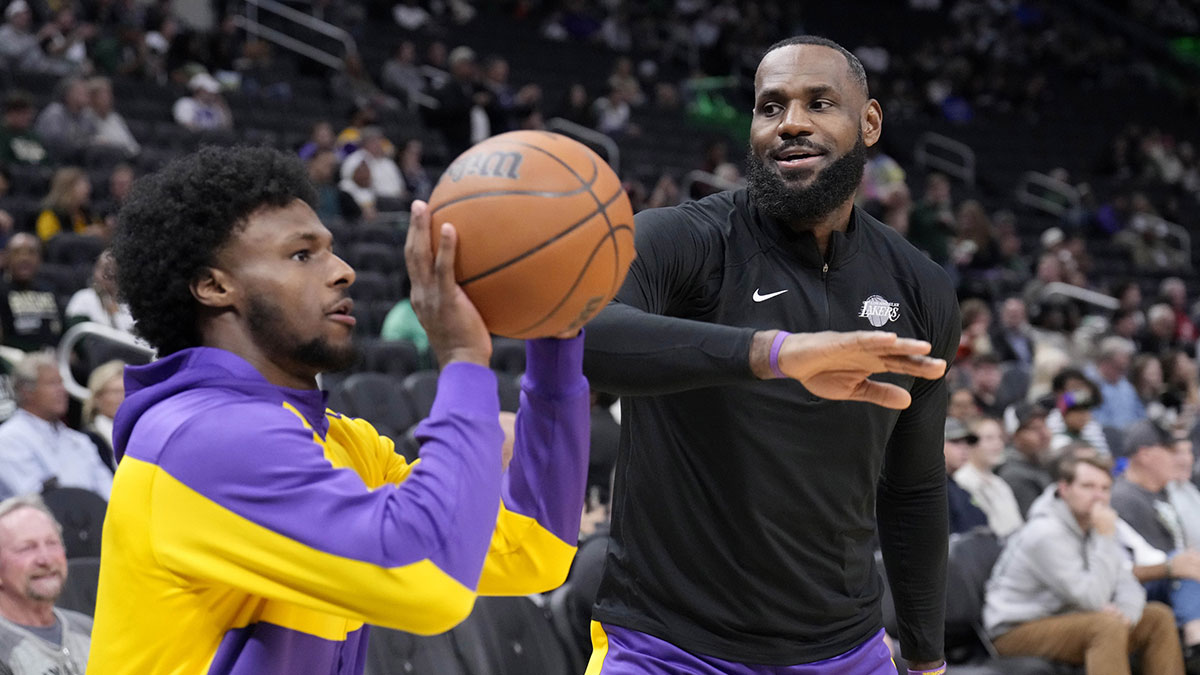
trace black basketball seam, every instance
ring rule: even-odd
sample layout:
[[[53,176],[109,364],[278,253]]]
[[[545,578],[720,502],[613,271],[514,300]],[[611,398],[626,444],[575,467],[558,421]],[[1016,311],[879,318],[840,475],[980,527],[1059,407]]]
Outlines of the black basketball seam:
[[[472,193],[441,204],[431,214],[431,222],[436,213],[449,206],[477,198],[512,195],[551,198],[576,196],[586,191],[590,192],[588,185],[580,188],[565,192],[506,190],[499,190],[486,192]]]
[[[559,310],[572,295],[598,252],[605,244],[607,240],[611,239],[615,241],[615,236],[618,231],[625,230],[632,232],[632,227],[628,225],[621,225],[614,228],[610,227],[610,231],[596,245],[584,264],[580,268],[579,274],[570,287],[563,295],[559,302],[540,319],[533,324],[515,332],[525,333],[544,323]]]
[[[587,214],[578,221],[572,224],[552,237],[543,241],[536,246],[510,259],[497,264],[490,268],[460,282],[459,285],[464,287],[525,258],[543,249],[574,231],[592,219],[597,213],[601,213],[623,193],[623,189],[619,189],[615,194],[604,203],[599,205],[598,208]],[[614,229],[609,224],[610,237]]]
[[[607,206],[611,204],[612,200],[602,204],[600,199],[592,188],[599,175],[599,170],[593,155],[587,155],[588,159],[594,172],[593,176],[589,181],[585,181],[572,167],[550,152],[538,146],[518,141],[506,141],[512,144],[536,150],[552,158],[578,179],[591,195],[601,209],[605,223],[609,231],[614,250],[614,266],[609,295],[615,295],[620,265],[620,253],[615,236],[611,236],[614,231],[613,224],[607,213]],[[624,188],[620,186],[620,180],[618,175],[618,188],[622,193]]]

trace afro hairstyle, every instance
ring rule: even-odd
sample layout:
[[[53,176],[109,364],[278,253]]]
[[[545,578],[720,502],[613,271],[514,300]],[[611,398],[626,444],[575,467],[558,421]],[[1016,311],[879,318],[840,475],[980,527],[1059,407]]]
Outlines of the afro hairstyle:
[[[196,318],[198,303],[191,293],[191,284],[215,263],[216,254],[247,221],[248,217],[261,208],[282,208],[299,199],[313,205],[317,197],[300,160],[273,149],[258,147],[207,147],[173,161],[159,171],[136,182],[126,205],[119,212],[112,247],[117,267],[117,281],[122,298],[129,304],[137,333],[158,350],[159,357],[201,344]]]

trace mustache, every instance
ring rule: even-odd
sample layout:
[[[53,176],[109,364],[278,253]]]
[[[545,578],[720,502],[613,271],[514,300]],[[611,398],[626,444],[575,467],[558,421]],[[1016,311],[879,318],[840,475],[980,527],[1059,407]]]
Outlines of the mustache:
[[[805,138],[798,138],[786,141],[781,144],[770,153],[772,157],[777,158],[789,151],[794,150],[802,150],[812,154],[828,154],[828,149]]]

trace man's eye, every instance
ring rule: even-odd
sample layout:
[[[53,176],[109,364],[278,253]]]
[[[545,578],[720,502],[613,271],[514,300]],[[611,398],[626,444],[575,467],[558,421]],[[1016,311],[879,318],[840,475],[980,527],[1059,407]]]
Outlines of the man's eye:
[[[760,106],[760,113],[767,116],[778,114],[783,109],[781,105],[777,103],[772,102],[770,103],[766,103]]]
[[[291,255],[292,259],[301,262],[305,262],[312,256],[308,250],[302,250],[296,252]]]

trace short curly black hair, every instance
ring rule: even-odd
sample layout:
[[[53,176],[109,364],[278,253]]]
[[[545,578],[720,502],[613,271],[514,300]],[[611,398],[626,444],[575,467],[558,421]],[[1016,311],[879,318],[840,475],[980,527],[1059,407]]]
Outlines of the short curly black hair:
[[[252,213],[263,207],[285,207],[298,198],[312,205],[317,198],[302,163],[296,158],[267,147],[207,147],[169,163],[165,168],[136,182],[128,201],[118,214],[112,249],[117,266],[117,280],[122,298],[129,304],[137,333],[158,350],[160,357],[201,344],[196,318],[197,303],[189,288],[205,268],[215,265],[215,255]]]

